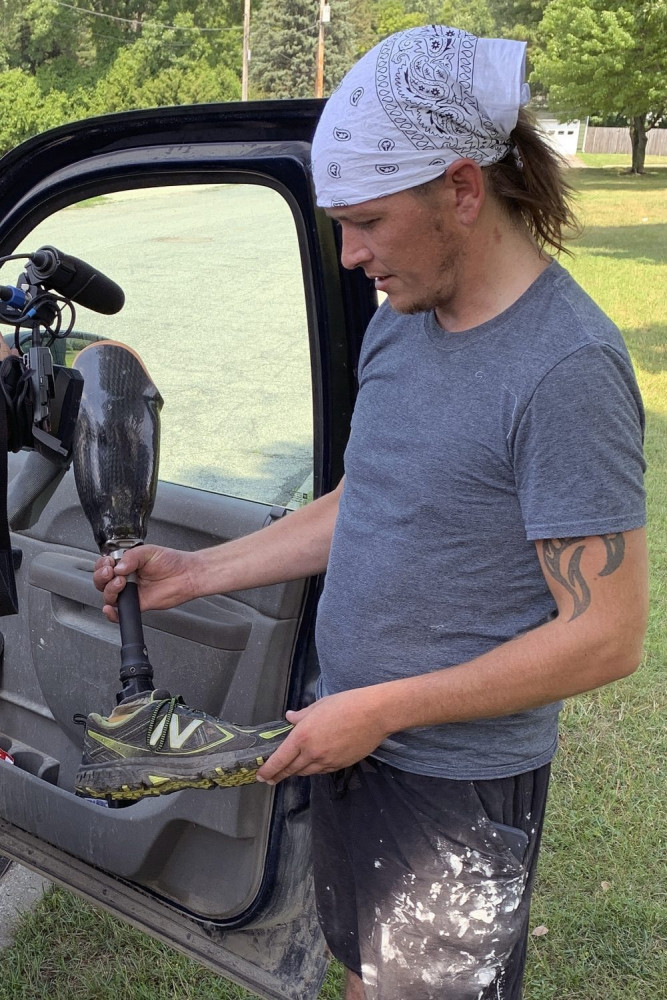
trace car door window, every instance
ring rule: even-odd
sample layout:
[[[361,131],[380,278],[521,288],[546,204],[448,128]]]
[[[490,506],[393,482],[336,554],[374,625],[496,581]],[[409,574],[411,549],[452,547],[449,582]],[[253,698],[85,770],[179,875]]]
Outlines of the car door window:
[[[160,480],[284,507],[298,507],[312,497],[313,439],[311,372],[304,284],[296,227],[289,205],[280,193],[268,187],[248,184],[200,184],[131,189],[81,202],[53,214],[33,230],[18,250],[30,252],[47,243],[85,260],[122,286],[127,301],[119,314],[107,317],[78,306],[75,328],[68,342],[67,364],[81,347],[100,337],[121,341],[138,351],[164,399],[161,421]]]

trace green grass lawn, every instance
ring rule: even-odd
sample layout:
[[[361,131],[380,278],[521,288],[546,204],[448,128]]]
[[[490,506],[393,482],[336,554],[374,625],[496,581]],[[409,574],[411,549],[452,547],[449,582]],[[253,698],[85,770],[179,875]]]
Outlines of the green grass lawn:
[[[565,265],[622,328],[634,360],[646,403],[652,607],[644,666],[630,679],[570,702],[564,711],[560,752],[557,756],[540,873],[533,907],[532,926],[544,925],[548,932],[531,938],[524,1000],[667,1000],[667,878],[665,862],[665,817],[667,738],[665,734],[667,618],[667,170],[652,170],[638,178],[605,168],[573,170],[570,177],[580,193],[579,208],[586,230],[572,246],[576,256]],[[58,889],[22,920],[15,945],[3,953],[0,1000],[158,1000],[195,996],[200,1000],[239,1000],[250,995]],[[333,965],[321,996],[329,1000],[340,997],[341,971]]]
[[[587,166],[599,168],[611,167],[628,168],[631,166],[631,155],[622,153],[589,153],[577,152],[578,159]],[[667,166],[667,157],[663,156],[647,156],[645,161],[646,169],[658,166]]]

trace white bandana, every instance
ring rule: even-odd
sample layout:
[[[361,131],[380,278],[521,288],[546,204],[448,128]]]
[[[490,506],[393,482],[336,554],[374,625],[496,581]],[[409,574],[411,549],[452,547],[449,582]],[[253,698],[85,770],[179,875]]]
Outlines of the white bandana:
[[[370,50],[348,73],[326,104],[313,140],[312,161],[318,206],[329,207],[351,205],[394,193],[425,183],[444,173],[448,165],[465,156],[484,166],[499,161],[513,148],[509,135],[516,124],[519,107],[529,101],[530,91],[524,80],[526,43],[510,40],[480,38],[460,30],[436,24],[395,33]]]

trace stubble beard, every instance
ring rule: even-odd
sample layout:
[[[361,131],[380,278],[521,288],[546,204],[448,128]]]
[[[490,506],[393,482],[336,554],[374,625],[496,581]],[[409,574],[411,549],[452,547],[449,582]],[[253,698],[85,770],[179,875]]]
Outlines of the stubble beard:
[[[460,247],[453,248],[448,240],[447,246],[443,247],[439,265],[432,289],[423,291],[421,297],[400,305],[390,304],[395,311],[402,315],[410,315],[442,309],[446,310],[453,300],[459,289],[459,276],[464,253]]]

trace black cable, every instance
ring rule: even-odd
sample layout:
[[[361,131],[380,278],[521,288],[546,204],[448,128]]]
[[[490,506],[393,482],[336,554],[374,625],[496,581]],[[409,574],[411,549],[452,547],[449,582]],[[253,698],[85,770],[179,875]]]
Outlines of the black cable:
[[[46,302],[52,303],[57,310],[57,315],[61,315],[61,309],[58,303],[69,304],[68,300],[45,291],[37,295],[25,304],[23,311],[17,316],[13,316],[8,325],[15,325],[24,323],[29,317],[31,312],[38,306]]]
[[[50,327],[45,326],[45,331],[51,335],[51,340],[48,346],[50,346],[54,341],[54,340],[59,338],[60,331],[62,327],[62,310],[58,309],[56,316],[57,323],[55,331]]]
[[[70,313],[70,320],[67,329],[64,333],[60,333],[53,339],[64,339],[71,334],[72,330],[73,330],[76,317],[76,312],[72,303],[68,300],[63,299],[62,301],[69,307]]]
[[[5,263],[13,260],[24,259],[32,259],[32,254],[15,254],[2,257],[0,257],[0,267]]]

